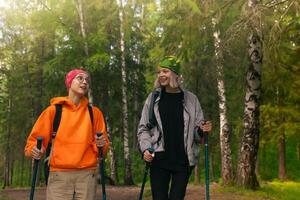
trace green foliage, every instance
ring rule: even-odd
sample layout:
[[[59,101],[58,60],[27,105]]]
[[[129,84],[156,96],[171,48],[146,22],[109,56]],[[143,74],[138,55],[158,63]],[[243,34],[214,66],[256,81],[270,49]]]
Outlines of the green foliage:
[[[13,1],[14,7],[1,9],[0,20],[0,154],[9,159],[13,171],[12,186],[24,186],[30,184],[30,160],[24,160],[23,150],[27,136],[40,112],[48,106],[51,97],[66,95],[64,80],[65,74],[71,69],[82,66],[91,72],[94,102],[108,117],[116,155],[119,177],[124,177],[123,144],[121,105],[120,36],[120,25],[117,1],[95,0],[84,0],[84,13],[86,32],[86,39],[80,32],[79,16],[73,0],[62,1],[54,0],[38,1],[17,0]],[[212,164],[211,176],[214,181],[219,180],[220,174],[219,120],[216,75],[215,50],[213,38],[212,16],[219,22],[216,28],[220,31],[223,57],[224,75],[229,123],[232,132],[231,139],[234,163],[236,162],[238,145],[243,122],[244,75],[247,62],[247,31],[245,27],[249,21],[241,15],[246,1],[199,1],[191,0],[169,1],[140,0],[136,1],[128,1],[124,6],[125,53],[126,57],[129,112],[129,128],[134,182],[140,183],[142,179],[144,164],[136,147],[136,127],[145,98],[153,88],[157,64],[163,56],[173,54],[182,59],[184,86],[196,94],[200,101],[206,118],[213,120],[214,128],[210,140]],[[287,1],[275,6],[262,7],[264,35],[264,57],[262,73],[262,88],[260,160],[260,178],[270,180],[277,178],[277,141],[283,129],[286,136],[287,174],[290,180],[299,180],[299,158],[296,149],[299,142],[300,62],[299,58],[300,48],[299,30],[300,26],[299,5],[294,1]],[[3,158],[0,162],[0,184],[4,177],[3,170],[7,162]],[[265,186],[274,192],[278,191],[277,184]],[[88,55],[83,51],[86,43],[89,50]],[[107,173],[111,170],[108,164],[111,158],[107,159]],[[199,161],[203,167],[203,155]]]

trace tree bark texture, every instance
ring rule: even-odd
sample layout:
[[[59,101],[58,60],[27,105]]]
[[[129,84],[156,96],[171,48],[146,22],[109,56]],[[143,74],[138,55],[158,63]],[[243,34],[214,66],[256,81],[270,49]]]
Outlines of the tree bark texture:
[[[261,89],[261,81],[262,51],[262,45],[260,29],[260,24],[256,24],[260,22],[257,11],[258,1],[254,0],[248,0],[248,10],[250,14],[249,16],[257,16],[252,19],[253,23],[250,24],[250,28],[251,32],[248,38],[248,54],[249,62],[248,67],[246,73],[246,92],[244,102],[244,111],[243,130],[243,134],[241,138],[240,145],[238,160],[237,175],[237,185],[245,188],[256,189],[259,185],[256,175],[255,170],[258,153],[259,143],[259,112]]]
[[[75,0],[75,3],[79,18],[80,29],[82,37],[84,41],[84,47],[85,55],[88,56],[89,54],[89,49],[87,40],[87,36],[86,32],[87,33],[84,19],[83,4],[82,0]]]
[[[130,150],[129,146],[128,127],[128,113],[127,92],[127,77],[126,72],[125,51],[125,39],[124,34],[125,36],[124,29],[124,16],[123,5],[122,0],[120,0],[119,3],[120,8],[119,9],[120,30],[120,40],[121,60],[121,65],[122,85],[122,106],[123,134],[124,150],[125,170],[124,183],[127,185],[133,185],[133,181],[132,174],[131,165]]]
[[[112,183],[113,185],[117,183],[118,181],[117,164],[116,156],[115,154],[115,150],[113,144],[113,138],[111,133],[110,122],[109,118],[110,117],[106,116],[107,128],[107,133],[109,137],[110,141],[109,156],[110,154],[110,166],[111,172],[110,176],[113,183]]]
[[[221,40],[220,37],[220,31],[216,27],[217,23],[217,19],[213,17],[212,22],[214,31],[213,35],[214,39],[215,53],[215,61],[217,69],[217,81],[218,97],[220,124],[220,137],[221,159],[221,173],[224,186],[225,185],[229,185],[233,181],[232,158],[231,146],[230,141],[230,131],[227,118],[227,114],[226,101],[225,90],[224,77],[222,61],[223,61],[222,51],[220,47]]]

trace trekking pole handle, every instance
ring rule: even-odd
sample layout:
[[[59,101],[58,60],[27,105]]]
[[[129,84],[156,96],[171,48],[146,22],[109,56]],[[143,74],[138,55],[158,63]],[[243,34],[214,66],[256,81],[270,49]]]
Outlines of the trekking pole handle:
[[[43,137],[37,137],[37,147],[40,151],[42,146]]]
[[[154,156],[154,154],[155,150],[151,147],[147,149],[148,151],[152,156],[153,158]],[[146,160],[147,165],[150,165],[151,162],[147,162]]]
[[[151,147],[151,148],[146,149],[148,150],[150,154],[153,154],[155,150]]]
[[[103,133],[102,132],[98,132],[96,133],[97,137],[101,137]]]
[[[97,132],[96,135],[98,139],[100,137],[104,134],[101,132]],[[102,158],[102,152],[101,151],[102,147],[97,147],[99,152],[99,156],[100,154]]]

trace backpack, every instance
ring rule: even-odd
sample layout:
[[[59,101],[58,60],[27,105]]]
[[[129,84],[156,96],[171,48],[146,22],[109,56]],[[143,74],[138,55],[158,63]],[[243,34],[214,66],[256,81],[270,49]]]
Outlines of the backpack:
[[[149,130],[150,130],[156,126],[157,126],[157,122],[154,112],[154,104],[158,96],[160,96],[161,92],[157,90],[156,90],[152,92],[151,96],[151,100],[149,108],[149,120],[147,124],[146,125]],[[162,134],[160,130],[159,131],[159,136],[156,142],[158,144],[160,143],[162,136]]]
[[[55,107],[56,111],[53,123],[53,130],[51,135],[51,139],[48,144],[46,151],[46,157],[44,161],[44,170],[45,182],[47,186],[48,181],[50,166],[50,155],[52,146],[52,142],[53,142],[55,138],[60,124],[62,112],[62,104],[55,104]],[[92,106],[90,105],[88,105],[88,109],[91,121],[92,125],[93,123],[93,115]]]
[[[148,130],[150,130],[157,125],[157,121],[154,113],[154,104],[157,98],[160,94],[160,93],[161,92],[156,90],[152,92],[151,96],[151,100],[149,108],[149,121],[146,126],[148,126],[146,127],[150,129]]]

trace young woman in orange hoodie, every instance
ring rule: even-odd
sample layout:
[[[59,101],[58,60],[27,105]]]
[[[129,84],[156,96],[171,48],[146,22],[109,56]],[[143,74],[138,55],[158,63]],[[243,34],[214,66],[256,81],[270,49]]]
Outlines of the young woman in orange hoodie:
[[[68,90],[68,96],[64,97],[56,97],[51,100],[51,105],[44,110],[36,122],[27,140],[25,151],[26,156],[36,159],[40,159],[44,153],[49,142],[51,142],[51,137],[53,130],[53,122],[56,111],[55,104],[62,104],[62,112],[60,121],[56,136],[52,142],[52,147],[50,155],[50,172],[48,180],[47,193],[47,200],[70,200],[74,199],[87,200],[94,200],[96,191],[96,176],[95,172],[97,163],[98,148],[102,149],[104,156],[108,150],[109,142],[106,132],[105,121],[102,112],[95,106],[92,107],[93,117],[93,122],[91,119],[88,108],[89,101],[85,96],[90,86],[90,76],[88,72],[81,69],[74,69],[67,74],[65,80],[65,84]],[[36,141],[37,137],[43,137],[42,147],[40,151],[36,146]],[[97,137],[96,133],[103,133],[101,137]]]

